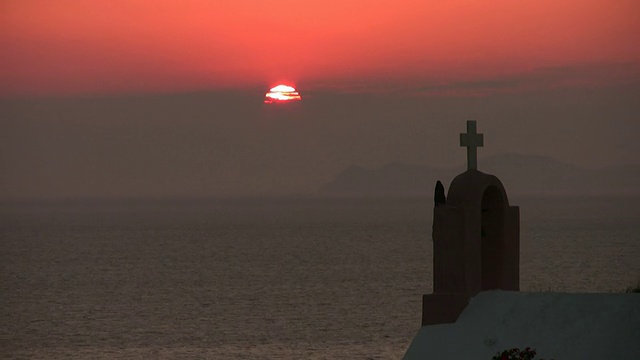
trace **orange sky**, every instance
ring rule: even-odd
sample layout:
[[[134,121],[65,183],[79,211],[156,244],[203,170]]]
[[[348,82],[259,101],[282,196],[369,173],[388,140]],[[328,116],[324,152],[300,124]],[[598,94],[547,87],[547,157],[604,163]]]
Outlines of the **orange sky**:
[[[382,1],[370,0],[280,1],[246,0],[222,1],[188,0],[177,1],[159,0],[4,0],[0,5],[0,95],[144,92],[267,87],[279,81],[289,80],[303,89],[339,88],[346,91],[364,85],[418,87],[435,82],[484,80],[532,72],[542,68],[591,64],[639,63],[640,59],[640,3],[636,0],[487,0],[412,0]]]

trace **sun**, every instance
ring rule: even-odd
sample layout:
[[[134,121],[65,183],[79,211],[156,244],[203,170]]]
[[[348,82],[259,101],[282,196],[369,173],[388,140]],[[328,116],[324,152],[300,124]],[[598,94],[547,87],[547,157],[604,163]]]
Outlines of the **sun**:
[[[298,91],[293,87],[288,85],[284,85],[280,84],[270,89],[265,95],[264,104],[283,103],[300,101],[302,98]]]

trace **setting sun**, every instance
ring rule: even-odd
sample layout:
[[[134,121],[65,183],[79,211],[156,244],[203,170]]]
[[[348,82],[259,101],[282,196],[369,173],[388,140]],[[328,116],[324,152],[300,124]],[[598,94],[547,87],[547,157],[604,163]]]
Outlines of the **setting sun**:
[[[301,97],[297,90],[294,87],[286,85],[277,85],[269,90],[265,95],[264,103],[267,104],[287,102],[293,101],[297,101],[301,100]]]

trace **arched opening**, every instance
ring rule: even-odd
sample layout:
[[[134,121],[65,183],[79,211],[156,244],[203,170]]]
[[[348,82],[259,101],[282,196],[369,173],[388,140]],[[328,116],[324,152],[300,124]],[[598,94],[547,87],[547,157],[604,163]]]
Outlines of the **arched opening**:
[[[483,194],[481,208],[481,282],[482,280],[481,290],[500,289],[504,283],[504,258],[505,254],[504,243],[504,200],[501,193],[497,187],[492,185],[487,188]]]

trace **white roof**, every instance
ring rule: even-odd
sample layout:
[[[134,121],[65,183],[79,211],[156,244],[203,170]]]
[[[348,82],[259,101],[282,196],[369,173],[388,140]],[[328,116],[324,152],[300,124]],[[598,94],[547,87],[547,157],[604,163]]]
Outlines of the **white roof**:
[[[640,294],[603,294],[535,293],[492,291],[481,293],[473,298],[456,323],[421,327],[405,355],[404,360],[421,359],[491,359],[497,352],[516,347],[522,349],[530,347],[537,351],[536,359],[578,359],[582,360],[595,359],[640,359]]]

